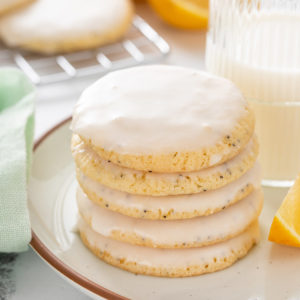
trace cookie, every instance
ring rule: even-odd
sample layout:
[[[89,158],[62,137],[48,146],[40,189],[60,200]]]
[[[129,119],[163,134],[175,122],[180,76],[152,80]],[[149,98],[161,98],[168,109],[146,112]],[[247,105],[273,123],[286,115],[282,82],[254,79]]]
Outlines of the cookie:
[[[237,180],[221,188],[203,193],[192,194],[190,195],[168,196],[155,197],[149,196],[143,196],[130,194],[111,189],[89,178],[79,171],[77,179],[81,187],[90,200],[102,207],[106,207],[113,211],[136,218],[151,219],[157,219],[170,220],[191,218],[199,216],[209,215],[217,212],[233,204],[249,195],[255,189],[260,187],[261,174],[259,164],[255,163],[254,167],[248,171]]]
[[[0,35],[4,43],[11,47],[19,47],[28,50],[48,54],[81,50],[93,48],[116,41],[126,32],[130,25],[133,15],[133,7],[130,0],[72,0],[71,2],[67,0],[39,0],[30,5],[3,17],[0,21]]]
[[[17,9],[21,8],[21,7],[31,3],[37,0],[0,0],[0,16],[1,16],[7,13],[10,13]]]
[[[183,248],[200,247],[218,243],[229,239],[239,234],[247,229],[253,221],[257,218],[261,211],[263,202],[263,195],[260,189],[255,191],[244,199],[218,213],[206,216],[182,220],[172,220],[168,221],[162,220],[151,220],[139,219],[126,216],[101,207],[95,204],[78,188],[77,195],[77,202],[80,215],[90,226],[96,232],[106,237],[137,245],[158,248]]]
[[[138,170],[169,173],[195,171],[220,164],[232,158],[242,151],[253,135],[254,125],[254,115],[245,99],[233,83],[226,79],[196,70],[176,66],[156,65],[131,68],[114,72],[103,77],[84,91],[74,109],[72,125],[72,131],[80,136],[83,141],[101,157],[123,167]]]
[[[81,219],[78,226],[82,241],[93,253],[101,259],[110,264],[134,273],[157,276],[170,277],[182,277],[193,276],[220,270],[230,266],[237,260],[245,255],[259,240],[260,235],[258,223],[256,222],[241,234],[227,241],[213,245],[199,248],[179,249],[162,249],[137,246],[107,238],[95,232]]]
[[[176,173],[159,173],[139,171],[118,166],[109,161],[102,159],[99,155],[80,139],[79,135],[73,135],[72,142],[72,152],[77,168],[81,171],[88,177],[108,187],[133,194],[158,196],[190,194],[202,192],[219,188],[239,178],[249,170],[254,165],[258,152],[258,144],[255,136],[250,141],[242,152],[224,164],[194,172]]]

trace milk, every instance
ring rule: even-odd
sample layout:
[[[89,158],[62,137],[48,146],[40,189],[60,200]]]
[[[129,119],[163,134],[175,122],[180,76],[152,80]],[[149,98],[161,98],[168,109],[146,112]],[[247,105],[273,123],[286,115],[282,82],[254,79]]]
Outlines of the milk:
[[[207,37],[206,62],[207,70],[230,79],[239,87],[250,102],[256,115],[256,130],[260,143],[260,159],[263,170],[263,176],[269,184],[282,185],[289,184],[300,171],[300,11],[286,11],[278,10],[262,11],[252,15],[235,10],[231,6],[231,10],[225,11],[216,21],[212,20],[212,26]]]

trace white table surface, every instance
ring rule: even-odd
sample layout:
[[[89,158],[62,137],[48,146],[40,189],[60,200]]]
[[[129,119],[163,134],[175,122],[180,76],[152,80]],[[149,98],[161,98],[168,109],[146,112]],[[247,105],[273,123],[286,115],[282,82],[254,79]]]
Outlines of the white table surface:
[[[88,297],[76,289],[63,279],[46,264],[32,249],[19,255],[16,261],[14,269],[13,277],[16,283],[16,290],[12,295],[10,299],[17,300],[37,299],[48,300],[70,299],[75,300],[88,299]],[[138,13],[165,38],[172,48],[170,56],[163,62],[166,63],[188,66],[204,70],[205,32],[200,31],[194,32],[190,32],[174,29],[166,25],[144,4],[140,4],[137,9]],[[36,128],[35,137],[38,138],[49,129],[62,120],[71,115],[73,106],[82,90],[96,79],[94,78],[86,80],[83,80],[78,84],[67,83],[41,89],[38,92],[38,99],[36,107]]]

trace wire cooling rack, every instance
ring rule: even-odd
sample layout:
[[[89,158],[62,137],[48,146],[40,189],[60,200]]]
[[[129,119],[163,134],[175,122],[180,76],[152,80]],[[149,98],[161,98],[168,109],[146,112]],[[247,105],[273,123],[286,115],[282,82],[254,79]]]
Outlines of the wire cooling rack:
[[[135,16],[131,27],[128,33],[122,41],[96,49],[55,56],[43,56],[18,50],[11,50],[0,44],[0,66],[17,66],[31,79],[34,84],[41,85],[55,83],[80,77],[98,74],[104,74],[110,71],[140,64],[144,64],[156,61],[164,57],[170,52],[170,48],[167,42],[147,23],[140,16]]]

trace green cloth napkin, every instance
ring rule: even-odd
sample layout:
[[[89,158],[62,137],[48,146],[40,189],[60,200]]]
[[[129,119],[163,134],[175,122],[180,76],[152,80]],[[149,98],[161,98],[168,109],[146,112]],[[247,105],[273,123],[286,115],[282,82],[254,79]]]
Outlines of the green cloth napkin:
[[[19,70],[12,68],[1,68],[0,71],[0,252],[19,252],[27,250],[31,237],[31,233],[29,215],[27,205],[27,182],[29,174],[31,162],[34,133],[34,87],[26,76]]]

